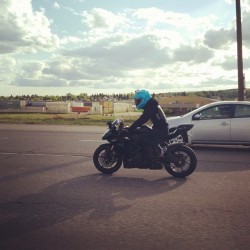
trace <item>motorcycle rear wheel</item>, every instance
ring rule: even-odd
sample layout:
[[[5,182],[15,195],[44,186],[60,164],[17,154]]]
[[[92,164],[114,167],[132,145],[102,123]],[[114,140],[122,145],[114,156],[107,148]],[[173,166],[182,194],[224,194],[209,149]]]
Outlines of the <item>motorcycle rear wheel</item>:
[[[193,150],[189,147],[184,145],[181,145],[174,149],[173,153],[178,157],[178,163],[169,162],[168,158],[167,160],[166,158],[165,168],[169,174],[170,174],[175,177],[180,177],[182,178],[188,176],[193,173],[196,168],[197,164],[197,158]]]
[[[111,150],[111,145],[100,145],[95,151],[93,157],[93,161],[96,168],[101,172],[105,174],[111,174],[115,172],[121,167],[122,163],[122,155],[118,154],[113,150]]]

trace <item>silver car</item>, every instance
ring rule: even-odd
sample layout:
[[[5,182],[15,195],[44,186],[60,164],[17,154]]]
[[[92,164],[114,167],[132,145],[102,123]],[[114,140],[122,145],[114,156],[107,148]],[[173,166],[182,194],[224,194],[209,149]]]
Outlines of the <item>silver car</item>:
[[[188,143],[193,144],[213,144],[250,145],[250,102],[244,101],[218,101],[205,105],[190,112],[182,116],[174,117],[169,117],[168,120],[170,130],[177,126],[181,124],[194,124],[194,127],[189,132],[188,139]]]

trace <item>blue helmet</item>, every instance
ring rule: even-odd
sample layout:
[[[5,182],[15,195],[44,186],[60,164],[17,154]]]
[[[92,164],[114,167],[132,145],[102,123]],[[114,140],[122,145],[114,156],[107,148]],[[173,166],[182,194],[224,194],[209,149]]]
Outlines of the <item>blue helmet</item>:
[[[135,99],[135,104],[137,109],[143,109],[148,101],[152,98],[151,94],[146,90],[137,90],[136,92],[135,90],[134,101]]]

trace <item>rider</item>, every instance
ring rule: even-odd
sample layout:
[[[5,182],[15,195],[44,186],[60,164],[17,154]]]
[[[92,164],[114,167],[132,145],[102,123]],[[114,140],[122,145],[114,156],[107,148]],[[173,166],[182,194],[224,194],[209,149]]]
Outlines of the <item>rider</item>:
[[[143,109],[142,115],[130,126],[129,131],[133,130],[138,127],[142,126],[142,125],[150,120],[153,124],[152,129],[144,132],[146,133],[139,134],[134,137],[135,142],[140,146],[146,158],[148,166],[152,165],[152,141],[155,140],[161,139],[167,136],[168,132],[168,125],[166,117],[164,113],[157,100],[151,96],[151,94],[146,90],[136,90],[134,96],[135,104],[137,109]]]

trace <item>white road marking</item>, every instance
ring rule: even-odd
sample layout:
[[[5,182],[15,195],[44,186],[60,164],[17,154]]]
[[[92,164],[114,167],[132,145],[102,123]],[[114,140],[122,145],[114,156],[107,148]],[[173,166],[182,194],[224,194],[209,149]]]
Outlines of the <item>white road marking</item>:
[[[104,142],[101,140],[78,140],[81,142]]]
[[[31,156],[60,156],[58,157],[65,156],[74,156],[87,157],[81,154],[59,154],[43,153],[25,153],[19,152],[21,153],[15,152],[0,152],[0,155],[16,155]]]

